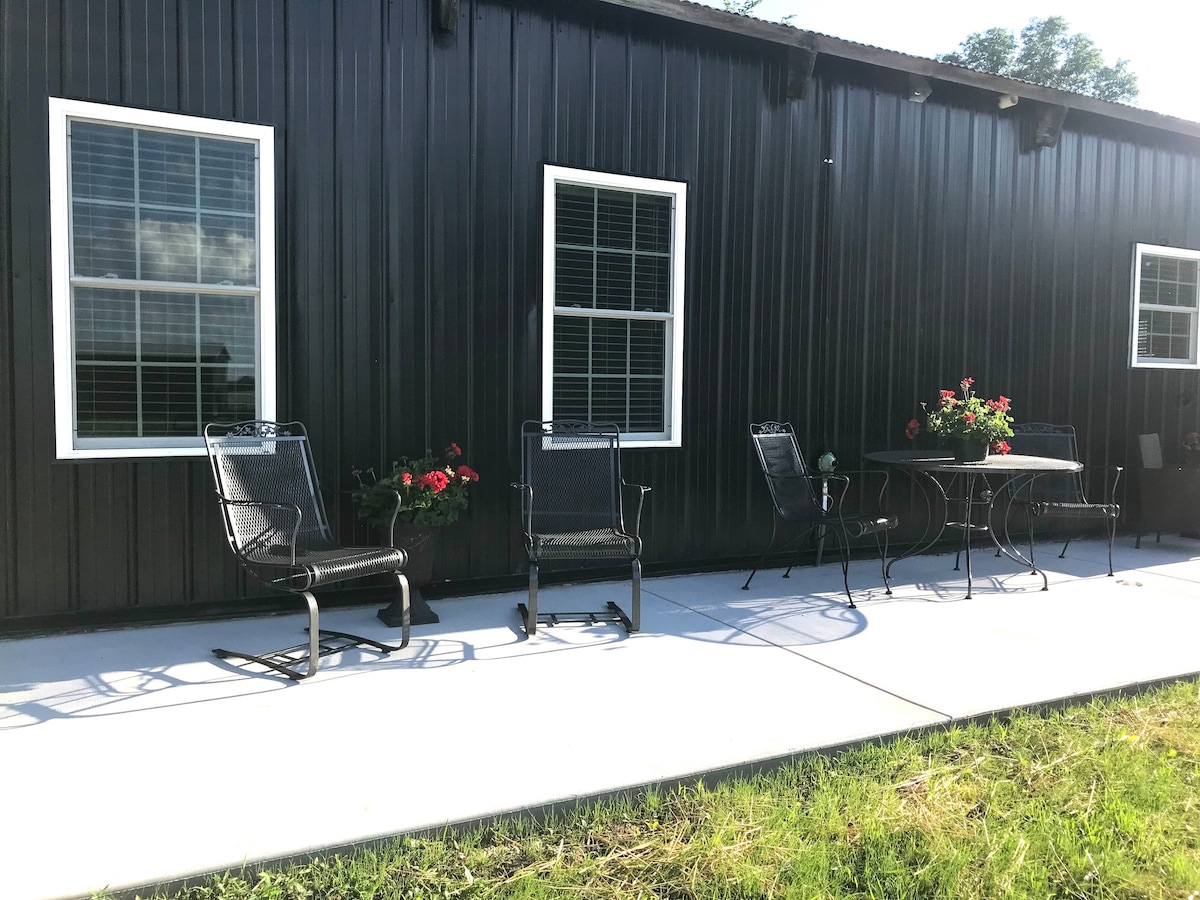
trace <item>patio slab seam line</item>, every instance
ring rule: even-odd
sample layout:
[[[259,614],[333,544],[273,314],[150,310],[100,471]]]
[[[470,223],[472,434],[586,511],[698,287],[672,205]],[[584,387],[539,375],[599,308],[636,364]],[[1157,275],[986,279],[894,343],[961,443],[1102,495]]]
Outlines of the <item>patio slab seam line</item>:
[[[775,648],[799,657],[879,692],[911,705],[928,711],[949,721],[953,721],[954,717],[950,714],[903,696],[822,661],[811,657],[799,651],[774,642],[680,602],[646,589],[646,592],[662,600],[709,619],[725,627],[730,628],[767,646]]]

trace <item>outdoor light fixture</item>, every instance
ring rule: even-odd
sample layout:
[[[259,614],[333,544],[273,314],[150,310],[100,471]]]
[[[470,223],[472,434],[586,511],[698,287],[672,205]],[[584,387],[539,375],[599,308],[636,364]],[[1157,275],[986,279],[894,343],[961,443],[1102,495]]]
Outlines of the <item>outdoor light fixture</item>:
[[[998,99],[998,107],[1001,109],[1007,109],[1017,105],[1019,101],[1019,97],[1014,94],[1001,94]]]

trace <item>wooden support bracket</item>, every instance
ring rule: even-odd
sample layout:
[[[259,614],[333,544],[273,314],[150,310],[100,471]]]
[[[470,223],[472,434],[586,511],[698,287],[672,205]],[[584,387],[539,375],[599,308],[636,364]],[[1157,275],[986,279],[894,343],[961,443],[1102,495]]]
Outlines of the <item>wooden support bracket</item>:
[[[1063,124],[1068,110],[1065,106],[1038,103],[1034,135],[1034,146],[1039,147],[1055,147],[1060,139]]]
[[[813,72],[817,56],[817,52],[798,47],[789,47],[787,53],[787,75],[786,98],[791,99],[802,99],[806,96],[807,88]]]
[[[454,33],[457,27],[459,8],[459,0],[431,0],[433,9],[433,18],[435,28],[443,32]]]

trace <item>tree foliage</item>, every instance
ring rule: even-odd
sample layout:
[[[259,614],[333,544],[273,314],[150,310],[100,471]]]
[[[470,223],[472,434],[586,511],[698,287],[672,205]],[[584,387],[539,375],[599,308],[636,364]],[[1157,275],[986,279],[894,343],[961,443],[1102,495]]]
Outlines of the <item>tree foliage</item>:
[[[1137,75],[1129,70],[1127,61],[1119,59],[1112,65],[1106,65],[1100,48],[1084,33],[1070,33],[1068,22],[1060,15],[1042,19],[1032,18],[1021,30],[1019,38],[1011,30],[997,27],[969,35],[960,45],[957,51],[937,56],[940,61],[1113,101],[1132,102],[1138,98]]]
[[[752,16],[754,11],[764,0],[722,0],[725,11],[738,14]],[[794,13],[783,17],[779,20],[781,24],[790,24],[795,17]]]

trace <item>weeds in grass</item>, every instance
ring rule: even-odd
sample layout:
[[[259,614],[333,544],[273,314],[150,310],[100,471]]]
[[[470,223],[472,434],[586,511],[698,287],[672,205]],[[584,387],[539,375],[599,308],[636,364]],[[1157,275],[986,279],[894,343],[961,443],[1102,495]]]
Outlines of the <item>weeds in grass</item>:
[[[635,800],[590,805],[541,823],[514,818],[463,833],[397,840],[383,849],[326,858],[302,866],[219,877],[174,895],[175,900],[411,900],[430,898],[670,898],[948,898],[1200,898],[1200,699],[1194,682],[1139,695],[1073,707],[1042,717],[1030,714],[862,747],[833,757],[813,755],[767,776],[669,791],[649,791]]]

